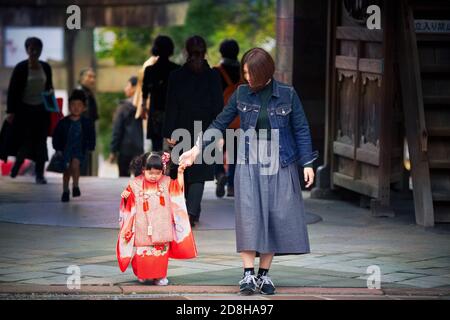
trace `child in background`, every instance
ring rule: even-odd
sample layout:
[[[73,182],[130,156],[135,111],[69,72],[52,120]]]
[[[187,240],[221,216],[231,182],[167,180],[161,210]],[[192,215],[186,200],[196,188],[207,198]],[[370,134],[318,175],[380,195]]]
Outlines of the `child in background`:
[[[81,115],[86,109],[86,96],[84,92],[80,90],[74,90],[69,98],[69,110],[70,114],[58,122],[53,134],[52,144],[55,150],[63,155],[65,166],[65,170],[63,174],[63,191],[61,199],[62,202],[68,202],[70,198],[69,182],[72,176],[73,181],[72,197],[79,197],[81,194],[79,186],[80,168],[83,165],[86,158],[86,152],[94,150],[96,141],[94,123],[89,119]]]
[[[169,257],[177,259],[189,259],[197,256],[196,248],[188,217],[184,196],[184,166],[179,166],[176,180],[164,175],[169,157],[168,153],[162,154],[154,152],[145,154],[134,161],[132,165],[138,177],[133,178],[123,193],[120,208],[120,230],[116,250],[120,269],[123,273],[131,262],[133,270],[140,283],[146,283],[150,282],[156,285],[167,285],[169,281],[166,277]]]

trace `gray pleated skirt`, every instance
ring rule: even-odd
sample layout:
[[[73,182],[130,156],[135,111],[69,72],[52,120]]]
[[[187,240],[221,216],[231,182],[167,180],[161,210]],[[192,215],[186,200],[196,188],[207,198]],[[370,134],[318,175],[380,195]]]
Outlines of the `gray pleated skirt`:
[[[237,163],[234,180],[235,196],[236,242],[237,252],[246,251],[255,251],[259,253],[273,253],[278,255],[287,254],[304,254],[310,252],[309,240],[306,223],[304,205],[299,178],[298,165],[294,163],[283,168],[279,165],[279,156],[270,157],[269,163],[263,164],[259,161],[254,164],[241,164]]]

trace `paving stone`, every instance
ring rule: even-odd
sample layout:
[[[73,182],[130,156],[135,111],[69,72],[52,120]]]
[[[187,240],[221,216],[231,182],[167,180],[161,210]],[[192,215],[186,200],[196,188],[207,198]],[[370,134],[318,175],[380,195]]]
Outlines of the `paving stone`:
[[[0,282],[14,282],[23,280],[36,279],[48,277],[55,276],[55,273],[47,272],[26,272],[22,273],[15,273],[3,275],[0,276]]]
[[[425,276],[427,277],[423,277],[402,281],[398,283],[413,286],[421,288],[435,288],[445,286],[450,286],[450,278],[446,277],[434,276]]]

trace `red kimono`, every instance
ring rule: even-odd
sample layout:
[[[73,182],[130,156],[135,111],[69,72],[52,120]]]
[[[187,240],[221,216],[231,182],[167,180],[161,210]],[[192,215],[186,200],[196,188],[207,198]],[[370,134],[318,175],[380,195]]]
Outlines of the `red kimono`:
[[[183,186],[178,181],[167,176],[163,176],[158,182],[149,182],[141,175],[131,180],[127,188],[130,194],[126,199],[122,199],[120,206],[120,230],[116,250],[120,270],[124,272],[131,261],[134,273],[140,279],[154,279],[166,277],[169,257],[177,259],[189,259],[197,256],[196,246],[190,225],[185,202]]]

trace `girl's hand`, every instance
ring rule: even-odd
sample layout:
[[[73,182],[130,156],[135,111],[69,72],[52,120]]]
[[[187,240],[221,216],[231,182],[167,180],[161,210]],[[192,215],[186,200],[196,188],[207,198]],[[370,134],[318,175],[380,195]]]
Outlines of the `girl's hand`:
[[[313,184],[314,180],[314,172],[313,168],[304,168],[304,179],[306,183],[305,187],[308,188]]]
[[[128,243],[131,239],[133,235],[133,232],[130,230],[129,230],[125,232],[124,237],[125,241]]]
[[[130,193],[130,191],[126,190],[124,190],[121,195],[122,198],[127,199],[129,197]]]

